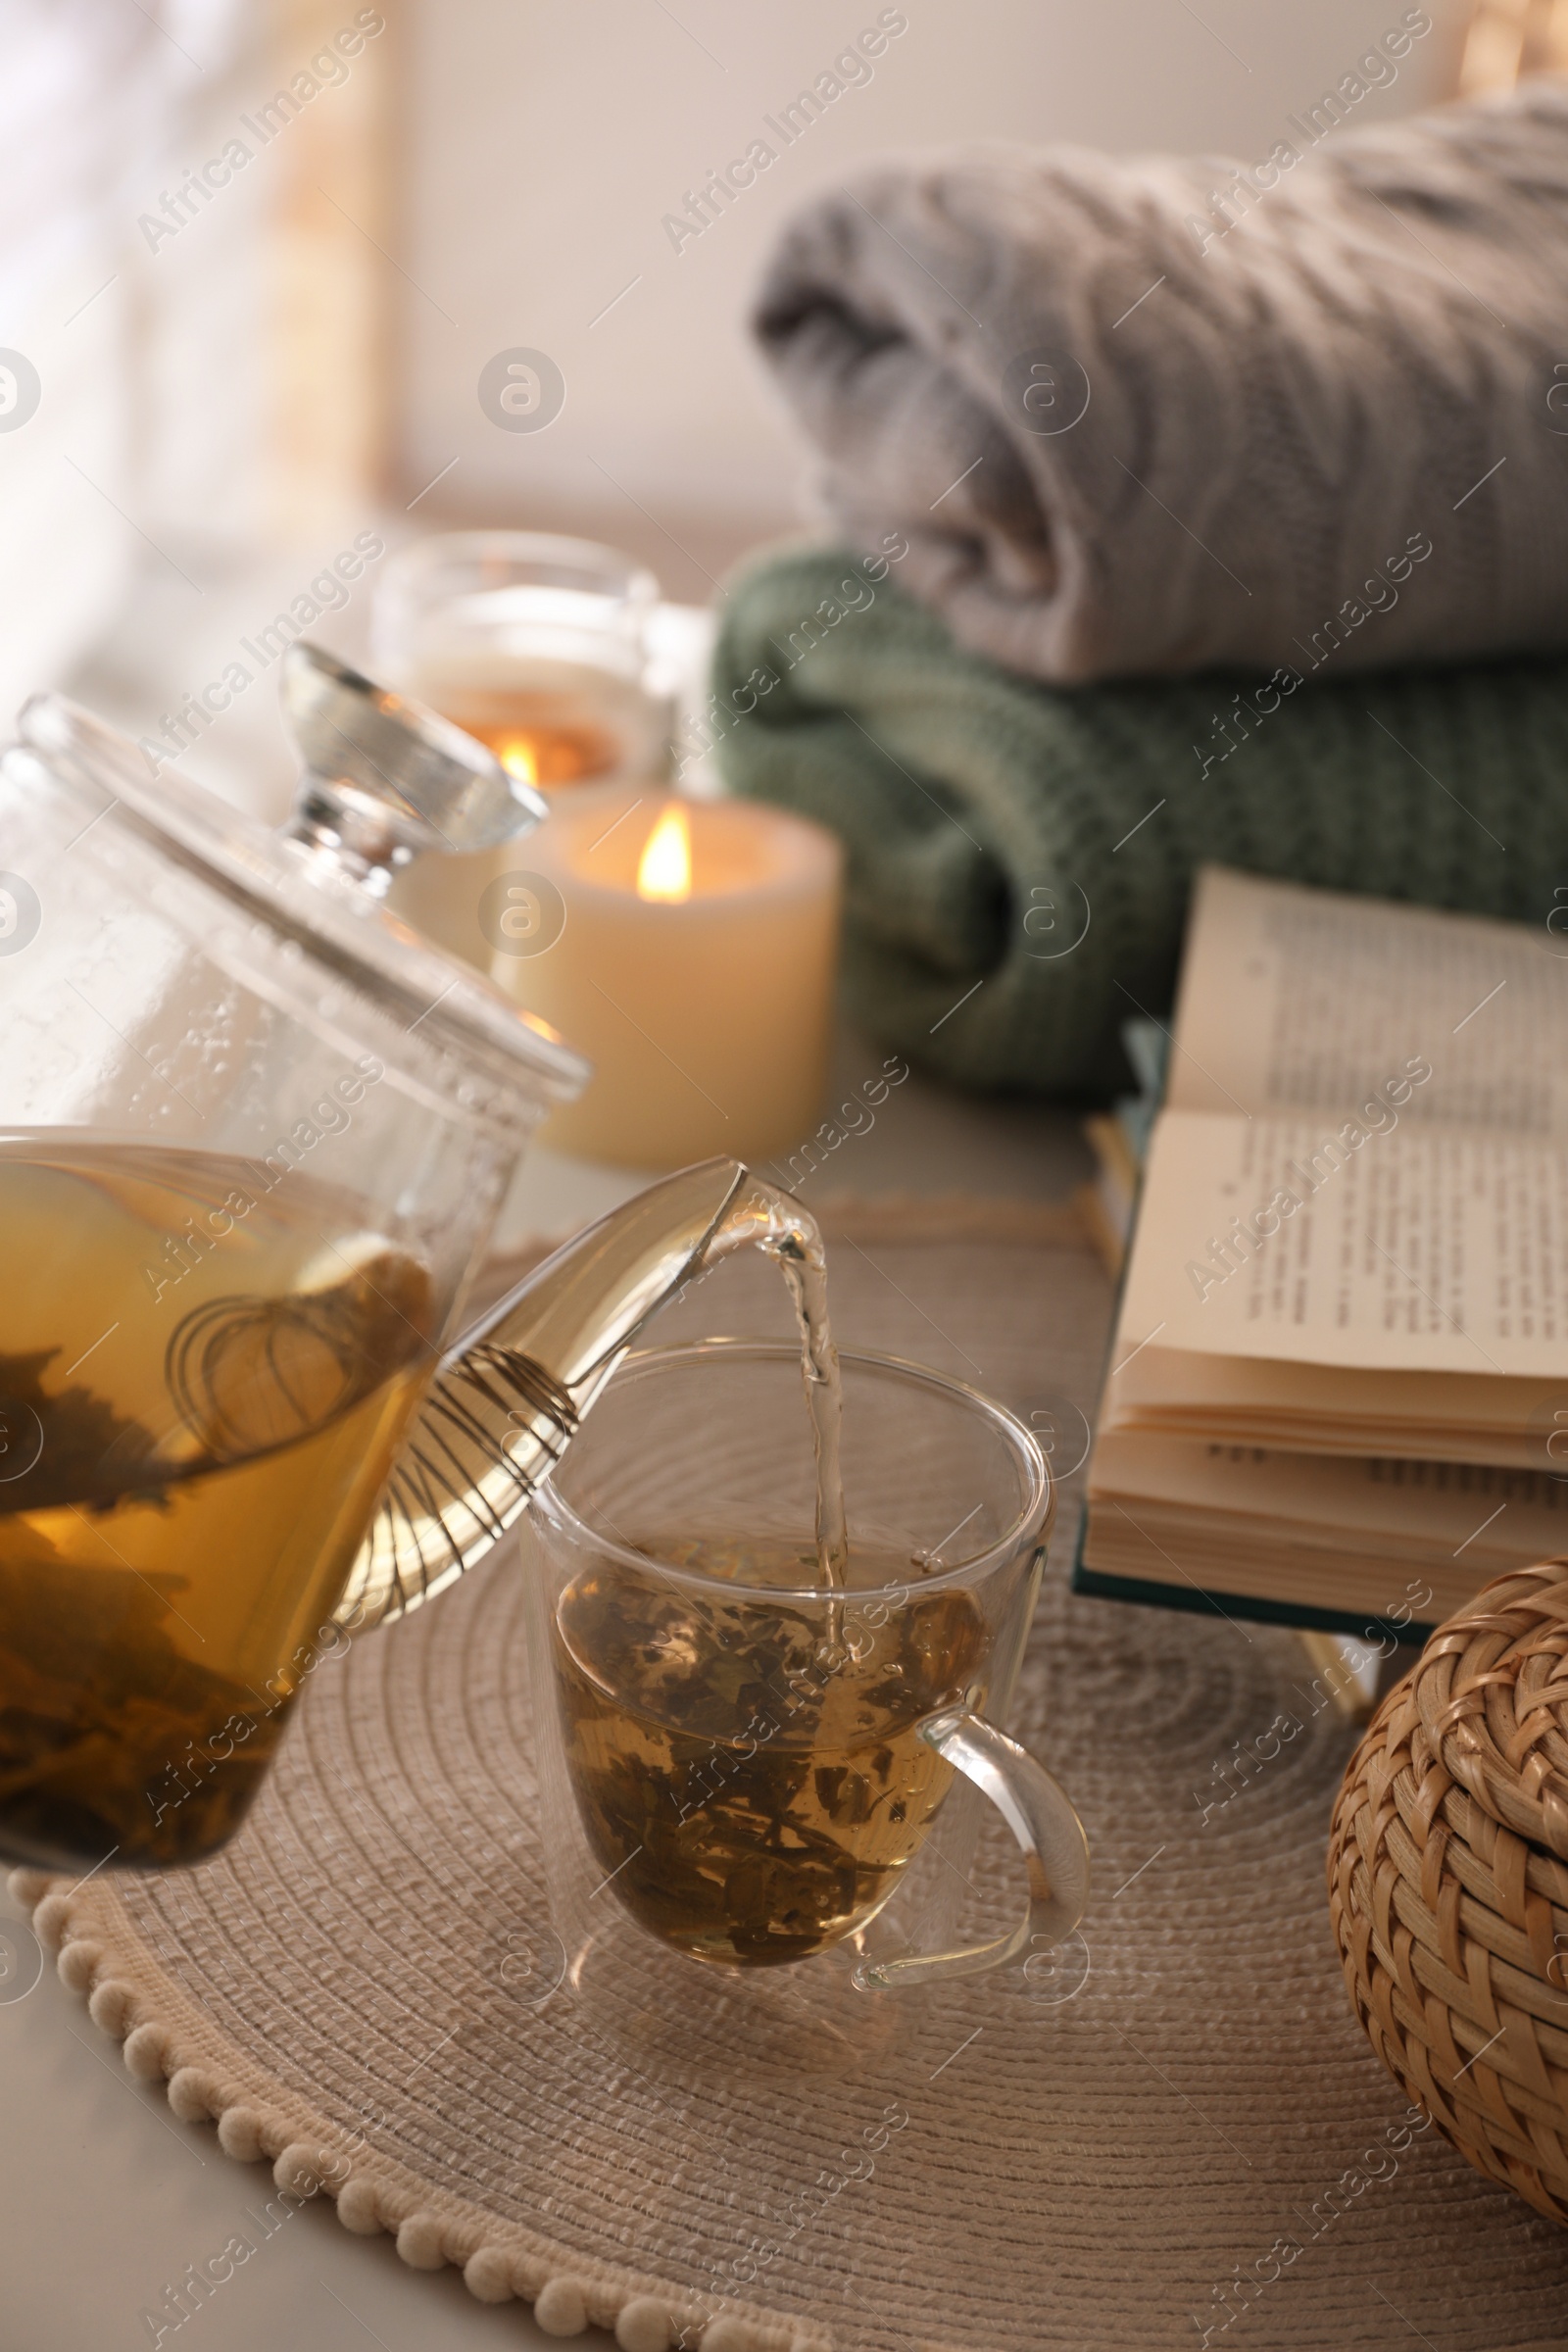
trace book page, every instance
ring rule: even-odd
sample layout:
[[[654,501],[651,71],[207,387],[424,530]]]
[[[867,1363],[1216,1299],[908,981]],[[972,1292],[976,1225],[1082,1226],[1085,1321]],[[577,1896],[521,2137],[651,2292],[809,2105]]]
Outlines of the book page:
[[[1544,1378],[1378,1368],[1165,1349],[1158,1337],[1142,1346],[1120,1333],[1115,1375],[1107,1382],[1099,1419],[1099,1432],[1175,1436],[1326,1455],[1388,1456],[1530,1469],[1568,1478],[1568,1367]]]
[[[1355,1610],[1396,1625],[1446,1617],[1494,1576],[1561,1551],[1568,1539],[1568,1481],[1509,1470],[1387,1458],[1327,1460],[1244,1446],[1144,1438],[1100,1442],[1082,1553],[1086,1568],[1171,1586],[1184,1584],[1224,1606],[1217,1594],[1245,1594],[1305,1606]]]
[[[1347,1535],[1396,1544],[1400,1538],[1442,1545],[1449,1558],[1481,1548],[1483,1565],[1499,1558],[1542,1557],[1568,1546],[1568,1480],[1524,1470],[1375,1457],[1326,1457],[1195,1440],[1109,1435],[1097,1447],[1089,1489],[1091,1500],[1119,1495],[1190,1515],[1220,1531],[1232,1521],[1263,1541],[1285,1532],[1296,1542],[1332,1544]]]
[[[1568,1150],[1542,1138],[1411,1126],[1387,1107],[1378,1129],[1354,1119],[1214,1115],[1168,1109],[1157,1122],[1122,1308],[1116,1361],[1143,1347],[1328,1365],[1554,1378],[1568,1371]]]
[[[1561,903],[1561,930],[1509,923],[1275,883],[1209,866],[1200,876],[1189,926],[1166,1102],[1175,1108],[1252,1112],[1293,1107],[1342,1113],[1355,1107],[1412,1056],[1426,1059],[1433,1075],[1404,1114],[1411,1121],[1568,1137],[1568,893]]]

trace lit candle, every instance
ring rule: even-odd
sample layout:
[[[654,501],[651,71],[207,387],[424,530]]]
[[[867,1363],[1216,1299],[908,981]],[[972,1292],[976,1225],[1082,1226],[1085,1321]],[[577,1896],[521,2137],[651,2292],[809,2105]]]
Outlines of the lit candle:
[[[610,714],[592,701],[590,689],[599,687],[601,704],[615,684],[587,674],[572,691],[552,696],[517,685],[515,676],[487,694],[446,673],[417,674],[408,690],[484,743],[513,777],[550,797],[554,791],[584,789],[581,778],[604,779],[626,764],[634,737],[600,722]],[[482,928],[479,911],[488,886],[518,863],[514,852],[506,849],[456,856],[441,854],[419,858],[395,878],[390,895],[392,907],[422,932],[485,971],[494,947]]]
[[[638,686],[581,663],[545,662],[514,654],[503,660],[493,655],[484,662],[431,662],[407,672],[404,690],[433,707],[485,744],[509,771],[548,794],[657,764],[662,757],[668,717]]]
[[[650,1170],[674,1167],[715,1152],[760,1159],[786,1149],[816,1126],[825,1080],[841,889],[841,846],[827,831],[779,809],[734,801],[690,803],[615,787],[576,793],[508,858],[511,871],[492,885],[486,925],[498,948],[492,967],[496,980],[591,1058],[596,1074],[580,1100],[554,1114],[541,1139],[566,1152]]]

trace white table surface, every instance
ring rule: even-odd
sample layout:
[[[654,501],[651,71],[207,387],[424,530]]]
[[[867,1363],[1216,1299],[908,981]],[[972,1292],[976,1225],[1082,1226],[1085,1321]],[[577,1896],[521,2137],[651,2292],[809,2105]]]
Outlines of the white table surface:
[[[186,2268],[218,2252],[271,2191],[269,2168],[236,2164],[220,2151],[213,2129],[176,2123],[160,2088],[137,2083],[123,2069],[118,2044],[97,2030],[39,1955],[16,1904],[0,1898],[0,2352],[128,2352],[155,2340],[143,2318]],[[399,2261],[390,2237],[354,2237],[324,2205],[303,2208],[164,2344],[211,2352],[428,2352],[559,2343],[534,2326],[525,2305],[482,2306],[468,2295],[457,2271],[417,2274]],[[962,1098],[913,1077],[890,1095],[873,1130],[847,1143],[803,1190],[958,1192],[1061,1198],[1090,1168],[1073,1117],[1033,1104]],[[637,1190],[637,1177],[539,1153],[523,1175],[506,1220],[512,1233],[569,1231]],[[878,1070],[881,1051],[845,1034],[830,1102]]]

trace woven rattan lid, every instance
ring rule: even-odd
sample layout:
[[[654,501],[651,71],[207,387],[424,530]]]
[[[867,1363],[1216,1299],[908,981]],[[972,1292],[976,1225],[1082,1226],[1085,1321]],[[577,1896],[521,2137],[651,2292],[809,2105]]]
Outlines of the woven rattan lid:
[[[1453,1620],[1427,1646],[1413,1686],[1421,1719],[1433,1751],[1487,1814],[1511,1831],[1568,1862],[1568,1559],[1555,1559],[1490,1584],[1474,1610]]]

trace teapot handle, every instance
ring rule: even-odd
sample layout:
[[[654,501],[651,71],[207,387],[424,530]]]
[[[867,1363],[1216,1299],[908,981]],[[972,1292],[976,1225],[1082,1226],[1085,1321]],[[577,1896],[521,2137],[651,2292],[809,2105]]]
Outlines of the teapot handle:
[[[1001,1812],[1025,1857],[1028,1902],[1017,1925],[999,1938],[951,1952],[901,1955],[859,1963],[854,1982],[863,1989],[893,1988],[915,1983],[977,1975],[1007,1964],[1035,1938],[1058,1943],[1077,1926],[1086,1908],[1091,1878],[1088,1838],[1076,1810],[1057,1781],[1022,1746],[970,1709],[952,1709],[923,1720],[917,1736],[975,1784]]]

